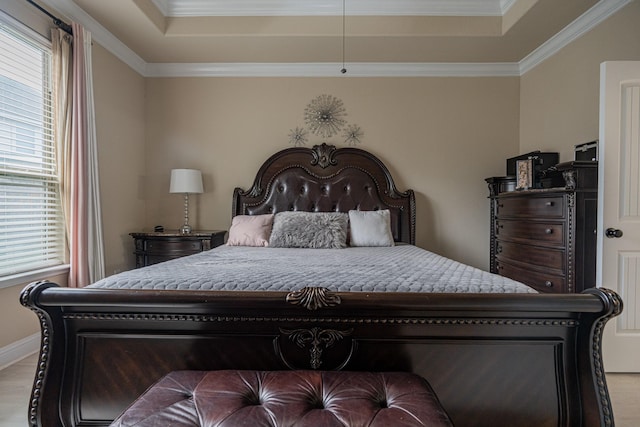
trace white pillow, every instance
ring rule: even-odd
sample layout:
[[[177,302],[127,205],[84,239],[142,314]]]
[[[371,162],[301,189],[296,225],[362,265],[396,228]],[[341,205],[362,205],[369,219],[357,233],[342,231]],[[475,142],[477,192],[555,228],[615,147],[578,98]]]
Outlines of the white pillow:
[[[390,210],[363,211],[352,210],[348,212],[350,224],[350,246],[395,246],[390,224]]]
[[[268,245],[273,223],[274,214],[265,214],[263,215],[238,215],[233,218],[229,233],[227,245],[232,246],[258,246],[263,247]]]

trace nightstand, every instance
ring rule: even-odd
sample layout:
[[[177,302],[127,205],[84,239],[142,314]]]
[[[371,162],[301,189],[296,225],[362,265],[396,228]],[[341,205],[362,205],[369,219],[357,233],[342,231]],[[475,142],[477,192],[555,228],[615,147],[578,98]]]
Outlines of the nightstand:
[[[226,231],[222,230],[211,230],[195,231],[189,234],[183,234],[177,231],[157,232],[150,232],[130,233],[134,240],[135,244],[136,268],[142,267],[185,256],[208,250],[214,248],[223,244]]]

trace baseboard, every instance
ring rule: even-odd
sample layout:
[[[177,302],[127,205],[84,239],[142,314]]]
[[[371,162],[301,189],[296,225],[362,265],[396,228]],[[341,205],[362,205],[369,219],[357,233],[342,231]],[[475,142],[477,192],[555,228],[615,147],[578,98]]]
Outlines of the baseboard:
[[[39,351],[41,338],[39,333],[37,333],[19,340],[4,347],[0,348],[0,370],[5,368]]]

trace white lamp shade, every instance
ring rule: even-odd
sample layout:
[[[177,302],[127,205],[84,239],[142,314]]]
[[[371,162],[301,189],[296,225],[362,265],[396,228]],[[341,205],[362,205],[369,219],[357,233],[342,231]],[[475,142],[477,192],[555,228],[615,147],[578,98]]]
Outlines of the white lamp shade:
[[[203,187],[201,171],[192,169],[173,169],[171,172],[170,193],[203,193]]]

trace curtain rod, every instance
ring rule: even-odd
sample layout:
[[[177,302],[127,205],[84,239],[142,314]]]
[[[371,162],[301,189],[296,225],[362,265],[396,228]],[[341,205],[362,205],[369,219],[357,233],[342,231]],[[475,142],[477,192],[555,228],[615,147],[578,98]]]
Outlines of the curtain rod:
[[[59,18],[53,15],[48,11],[37,4],[31,0],[25,0],[29,3],[52,19],[54,24],[55,25],[69,34],[73,35],[72,27],[68,24],[63,21]]]

